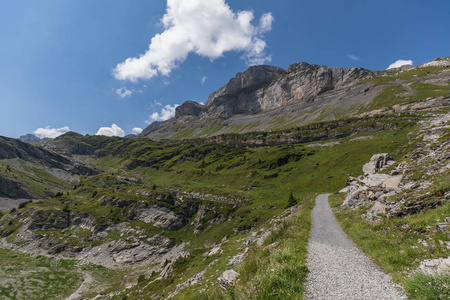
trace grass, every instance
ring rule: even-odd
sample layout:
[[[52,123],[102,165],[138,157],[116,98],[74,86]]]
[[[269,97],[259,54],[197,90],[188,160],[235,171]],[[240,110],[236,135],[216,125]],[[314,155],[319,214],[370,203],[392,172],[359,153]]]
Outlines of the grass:
[[[22,299],[26,300],[31,299],[64,299],[72,293],[78,286],[81,279],[80,274],[76,271],[75,262],[67,260],[57,260],[40,256],[34,257],[24,254],[3,249],[0,249],[0,284],[0,298],[5,299]]]
[[[12,160],[0,161],[0,171],[2,176],[10,180],[17,182],[23,189],[36,198],[47,198],[59,192],[70,189],[72,187],[72,183],[60,179],[52,174],[51,170],[36,163],[26,162],[19,159],[10,159]],[[76,180],[76,177],[72,177],[73,180]],[[70,175],[66,174],[70,179]]]
[[[235,286],[223,291],[218,288],[204,295],[199,295],[199,299],[303,299],[304,289],[304,284],[308,271],[306,264],[307,250],[307,245],[311,226],[310,213],[314,205],[313,196],[302,201],[300,208],[291,219],[283,222],[278,230],[274,231],[267,239],[262,247],[250,250],[247,259],[236,269],[240,273],[239,280]]]
[[[125,269],[123,270],[113,270],[106,268],[102,266],[92,264],[89,264],[81,266],[81,270],[89,273],[92,277],[92,281],[88,288],[87,292],[83,293],[83,297],[94,297],[101,293],[106,293],[115,291],[120,287],[122,277],[128,273],[129,271]]]
[[[440,275],[434,276],[427,275],[422,273],[417,273],[405,280],[404,284],[407,291],[411,299],[432,300],[450,299],[450,273],[445,273]]]

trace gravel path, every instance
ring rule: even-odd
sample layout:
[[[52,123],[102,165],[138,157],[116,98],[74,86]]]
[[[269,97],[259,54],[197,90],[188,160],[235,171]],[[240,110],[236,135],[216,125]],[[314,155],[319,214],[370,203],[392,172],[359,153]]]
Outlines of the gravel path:
[[[391,281],[389,276],[383,272],[380,268],[367,258],[363,252],[357,248],[353,241],[344,233],[336,220],[328,202],[328,195],[319,195],[316,199],[316,205],[312,212],[312,225],[311,236],[308,247],[308,258],[307,262],[310,272],[307,279],[305,299],[324,299],[328,300],[343,299],[347,300],[354,299],[407,299],[397,285]]]

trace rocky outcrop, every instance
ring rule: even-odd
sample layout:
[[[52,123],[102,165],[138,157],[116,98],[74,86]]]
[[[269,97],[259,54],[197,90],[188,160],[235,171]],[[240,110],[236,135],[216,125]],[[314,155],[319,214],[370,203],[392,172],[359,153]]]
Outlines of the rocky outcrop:
[[[227,270],[218,278],[219,284],[223,289],[225,289],[232,288],[236,283],[240,274],[237,272],[231,269],[232,270]]]
[[[166,237],[162,234],[157,234],[143,241],[136,240],[132,238],[127,241],[120,241],[110,248],[110,253],[115,262],[122,264],[132,264],[144,261],[153,256],[161,256],[167,253],[171,249],[175,246],[175,243],[170,239]]]
[[[149,207],[144,206],[146,205],[141,205],[134,211],[135,215],[134,219],[139,220],[152,225],[158,228],[160,228],[174,231],[182,228],[189,223],[189,219],[185,214],[177,214],[173,211],[165,207],[157,205],[152,205]]]
[[[204,111],[204,105],[201,104],[194,101],[186,101],[180,106],[176,107],[175,112],[175,118],[185,117],[190,116],[195,117],[199,117]]]
[[[210,95],[205,106],[204,106],[190,100],[176,109],[176,118],[188,116],[199,117],[230,116],[236,114],[250,113],[282,106],[294,102],[310,101],[316,96],[327,91],[347,87],[359,79],[374,77],[374,73],[368,70],[360,68],[352,68],[348,69],[338,68],[331,69],[325,66],[312,65],[304,62],[289,66],[286,71],[280,68],[271,66],[254,66],[242,73],[238,73],[229,83]]]
[[[313,101],[314,97],[325,92],[336,89],[341,89],[349,86],[359,79],[374,77],[374,74],[368,70],[360,68],[352,68],[348,69],[338,68],[331,69],[325,66],[311,65],[303,62],[301,63],[292,65],[288,67],[287,74],[276,79],[266,88],[260,90],[257,97],[262,109],[265,110],[288,104],[294,102]]]
[[[373,223],[379,222],[381,215],[386,215],[388,211],[392,212],[397,210],[400,206],[396,203],[386,203],[387,198],[397,194],[402,190],[403,186],[401,182],[403,178],[399,171],[391,172],[390,174],[378,173],[385,168],[396,163],[388,153],[380,153],[372,156],[369,162],[363,166],[363,174],[357,178],[349,177],[347,187],[340,192],[347,192],[347,196],[342,206],[349,208],[363,206],[369,206],[366,215],[366,219]]]
[[[270,66],[252,66],[243,73],[239,73],[229,81],[229,83],[210,95],[206,104],[206,111],[203,115],[208,117],[217,116],[229,116],[235,114],[239,114],[253,112],[261,109],[256,91],[265,85],[269,84],[277,77],[285,73],[285,71],[281,68]]]
[[[434,66],[435,67],[450,67],[450,57],[438,57],[433,60],[433,61],[420,65],[421,68]]]
[[[28,191],[24,188],[22,184],[16,181],[6,178],[1,175],[0,176],[0,194],[1,196],[5,196],[11,198],[28,198],[26,199],[32,198],[32,197]]]
[[[347,187],[340,191],[348,193],[342,206],[349,208],[366,208],[365,218],[372,223],[377,223],[383,216],[396,217],[417,214],[424,210],[437,208],[450,199],[450,192],[446,187],[439,191],[427,189],[433,186],[433,181],[443,174],[447,174],[450,170],[450,140],[444,137],[448,134],[450,114],[442,114],[422,122],[422,128],[419,134],[423,141],[416,144],[415,148],[409,154],[404,156],[402,163],[397,163],[386,153],[374,155],[363,168],[363,174],[357,178],[349,177],[347,183]],[[448,232],[448,218],[445,223],[437,223],[435,230]],[[383,170],[391,165],[389,172]]]
[[[449,272],[450,270],[450,257],[446,257],[448,258],[429,259],[422,261],[419,266],[419,270],[423,272],[428,275],[433,275],[440,274],[444,272]]]
[[[429,97],[429,98],[422,100],[404,104],[398,104],[391,107],[387,107],[375,110],[361,114],[361,117],[368,117],[377,115],[392,114],[396,114],[404,112],[412,112],[429,111],[433,111],[444,108],[450,106],[450,97],[436,97],[438,98]]]
[[[387,153],[383,153],[381,154],[377,154],[373,156],[372,157],[369,162],[364,165],[363,168],[363,172],[365,175],[369,175],[377,173],[380,170],[386,166],[392,165],[395,162],[391,156]]]

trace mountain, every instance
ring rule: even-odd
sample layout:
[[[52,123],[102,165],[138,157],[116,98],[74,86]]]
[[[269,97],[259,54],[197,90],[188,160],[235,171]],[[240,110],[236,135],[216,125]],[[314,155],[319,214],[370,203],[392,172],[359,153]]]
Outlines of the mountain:
[[[405,289],[410,299],[433,299],[448,295],[449,274],[438,272],[450,258],[450,58],[440,58],[416,68],[409,66],[387,71],[333,68],[303,63],[291,65],[287,70],[269,66],[254,66],[234,78],[208,98],[205,105],[190,100],[178,107],[174,118],[152,124],[137,137],[124,138],[83,135],[71,131],[39,146],[0,136],[0,270],[0,281],[9,283],[0,290],[0,298],[39,299],[302,299],[308,274],[307,256],[311,225],[311,212],[316,194],[330,193],[330,202],[341,225],[359,247]]]
[[[5,137],[0,137],[0,196],[4,198],[4,204],[8,207],[15,204],[17,206],[21,202],[14,200],[23,198],[30,199],[36,199],[52,197],[57,193],[66,190],[72,186],[72,181],[77,181],[79,175],[96,174],[96,171],[80,162],[71,159],[65,156],[40,146],[36,146],[22,140]]]
[[[88,135],[84,136],[78,133],[74,132],[68,132],[42,145],[44,148],[68,155],[91,155],[97,150],[103,147],[109,143],[120,140],[120,137],[111,137],[95,135]]]
[[[17,158],[25,161],[34,162],[40,163],[47,166],[52,167],[63,169],[66,165],[70,164],[70,160],[54,152],[38,147],[31,145],[20,140],[4,137],[0,137],[0,159],[13,159]]]
[[[53,140],[50,138],[44,138],[42,139],[33,134],[28,134],[24,135],[21,135],[19,139],[25,142],[35,145],[47,142],[48,141]]]
[[[444,88],[448,80],[448,67],[450,63],[448,58],[438,58],[432,62],[416,67],[406,67],[384,71],[372,71],[360,68],[332,68],[304,63],[293,64],[285,70],[277,67],[265,66],[253,66],[243,73],[239,73],[224,86],[210,95],[204,106],[191,100],[176,108],[175,117],[164,122],[151,124],[140,136],[155,139],[177,139],[206,137],[225,134],[286,129],[322,121],[335,120],[352,117],[380,108],[388,94],[393,96],[386,104],[393,105],[423,100],[430,96],[449,96],[448,90]]]

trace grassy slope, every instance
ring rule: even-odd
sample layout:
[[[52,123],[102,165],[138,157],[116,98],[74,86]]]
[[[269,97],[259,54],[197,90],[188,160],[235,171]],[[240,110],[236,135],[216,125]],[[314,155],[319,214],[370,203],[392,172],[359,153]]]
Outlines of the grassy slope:
[[[0,299],[43,299],[64,299],[71,294],[70,290],[75,290],[80,283],[81,277],[79,273],[75,270],[74,262],[68,261],[58,261],[41,256],[33,257],[28,255],[0,249]]]
[[[11,180],[19,182],[30,194],[36,198],[44,198],[49,197],[57,193],[69,189],[73,186],[72,183],[63,180],[52,174],[50,170],[36,163],[26,162],[19,159],[11,159],[13,160],[0,161],[0,173],[5,177]]]

